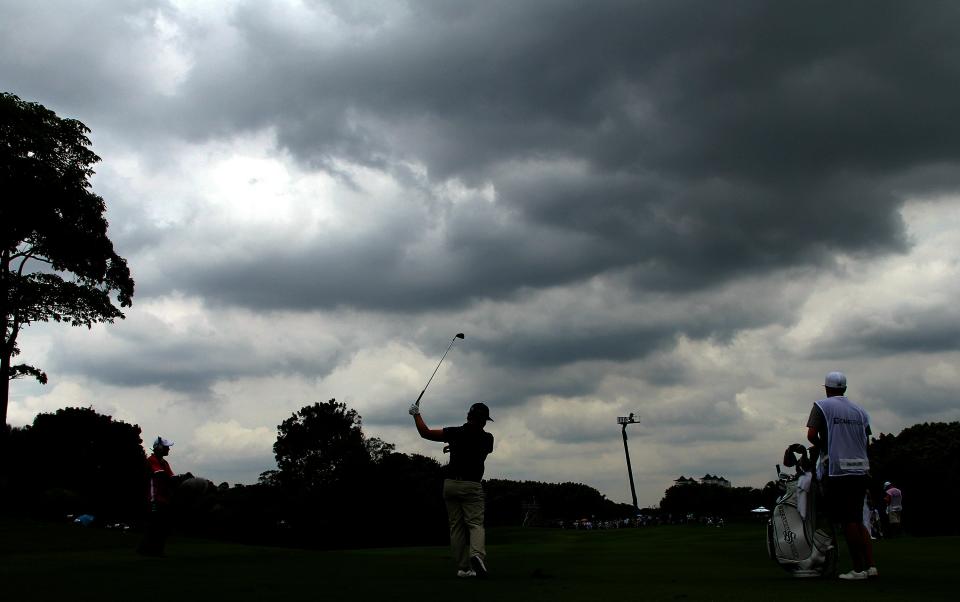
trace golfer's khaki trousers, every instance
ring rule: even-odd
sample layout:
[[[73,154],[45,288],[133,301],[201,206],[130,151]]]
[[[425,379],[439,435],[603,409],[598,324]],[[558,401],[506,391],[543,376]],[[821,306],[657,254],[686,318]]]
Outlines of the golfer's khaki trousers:
[[[480,482],[445,479],[443,489],[443,496],[447,508],[452,554],[460,570],[467,570],[471,569],[469,559],[475,554],[485,559],[484,503],[484,493]]]

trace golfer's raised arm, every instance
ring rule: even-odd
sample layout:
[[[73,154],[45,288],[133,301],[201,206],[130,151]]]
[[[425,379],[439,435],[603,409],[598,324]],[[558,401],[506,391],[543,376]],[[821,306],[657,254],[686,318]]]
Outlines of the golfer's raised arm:
[[[429,429],[420,414],[419,408],[416,404],[412,404],[408,412],[413,416],[418,433],[422,438],[433,441],[443,441],[443,431],[440,429]]]

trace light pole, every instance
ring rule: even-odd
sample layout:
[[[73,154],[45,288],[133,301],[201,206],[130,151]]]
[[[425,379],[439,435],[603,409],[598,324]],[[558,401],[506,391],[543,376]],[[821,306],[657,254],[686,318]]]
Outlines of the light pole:
[[[638,511],[638,505],[634,482],[630,457],[628,448],[626,428],[628,424],[638,423],[640,421],[635,419],[634,413],[630,413],[628,417],[618,417],[616,422],[622,426],[622,433],[624,445],[627,467],[633,503],[635,510]]]

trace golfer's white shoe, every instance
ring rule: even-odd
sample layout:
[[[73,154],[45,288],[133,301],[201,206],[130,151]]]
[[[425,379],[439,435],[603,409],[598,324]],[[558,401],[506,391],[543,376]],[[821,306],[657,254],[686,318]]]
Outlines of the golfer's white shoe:
[[[858,571],[852,570],[848,572],[840,574],[838,579],[845,580],[864,580],[868,579],[868,571]]]
[[[471,570],[457,570],[457,577],[462,578],[468,578],[477,576],[475,571]]]
[[[875,578],[879,577],[878,569],[874,566],[870,566],[867,571],[867,574],[869,578]]]

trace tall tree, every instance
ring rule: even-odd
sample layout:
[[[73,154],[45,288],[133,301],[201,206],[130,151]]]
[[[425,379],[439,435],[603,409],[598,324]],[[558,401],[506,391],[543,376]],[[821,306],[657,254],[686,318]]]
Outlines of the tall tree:
[[[0,348],[0,425],[6,425],[10,380],[28,375],[46,383],[46,376],[39,368],[26,364],[12,364],[11,360],[19,354],[17,339],[22,328],[34,322],[56,321],[89,328],[95,323],[112,322],[124,315],[114,302],[114,295],[121,308],[131,306],[134,286],[126,261],[116,253],[108,236],[104,200],[91,191],[92,166],[101,159],[90,150],[89,129],[80,121],[62,118],[38,103],[24,101],[12,94],[0,93],[0,194],[4,195],[0,209],[0,313],[3,323],[3,339]]]
[[[350,481],[366,470],[371,462],[368,445],[362,432],[362,420],[355,410],[348,409],[346,405],[333,399],[325,403],[317,403],[302,408],[278,426],[278,438],[273,447],[279,470],[276,476],[283,485],[307,491],[314,492]],[[382,447],[381,442],[373,444],[373,448]]]
[[[142,446],[140,427],[98,413],[91,408],[71,408],[36,415],[32,425],[11,429],[11,450],[18,461],[10,469],[11,486],[5,500],[35,513],[57,516],[57,513],[89,513],[108,518],[129,520],[138,516],[146,501],[146,456]]]

